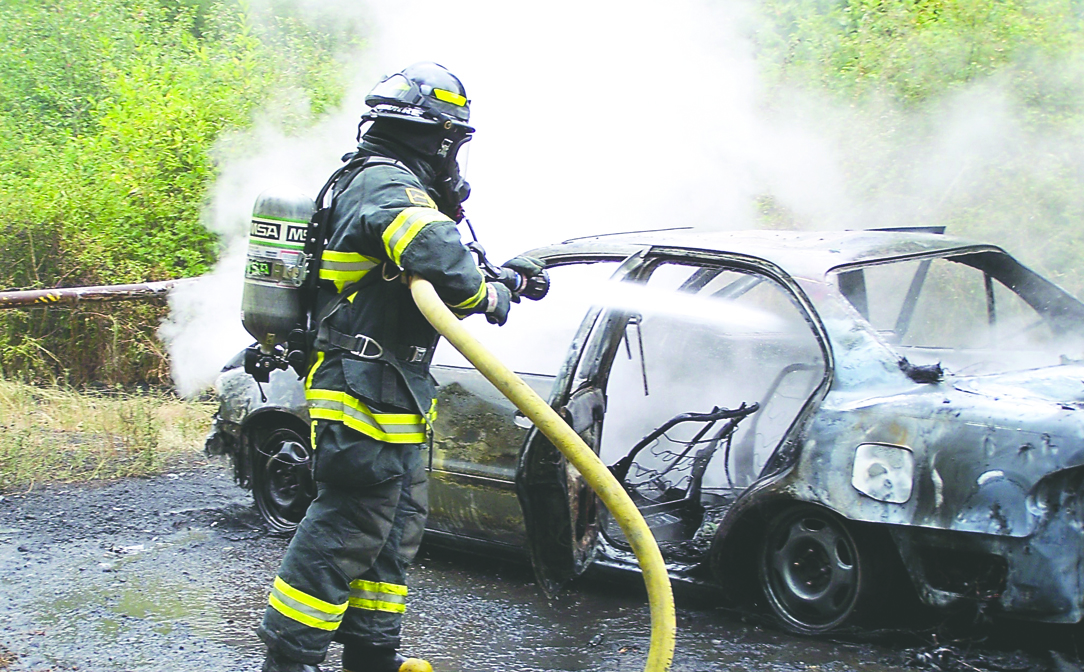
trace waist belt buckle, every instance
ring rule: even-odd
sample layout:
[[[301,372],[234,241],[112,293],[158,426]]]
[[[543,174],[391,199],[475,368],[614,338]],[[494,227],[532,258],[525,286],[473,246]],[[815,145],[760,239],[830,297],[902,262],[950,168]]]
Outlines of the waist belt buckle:
[[[372,360],[380,359],[383,355],[383,348],[375,339],[363,334],[358,334],[354,337],[356,342],[355,345],[356,349],[349,351],[359,359]]]
[[[417,346],[410,346],[409,351],[410,355],[406,361],[412,363],[423,362],[429,349]]]

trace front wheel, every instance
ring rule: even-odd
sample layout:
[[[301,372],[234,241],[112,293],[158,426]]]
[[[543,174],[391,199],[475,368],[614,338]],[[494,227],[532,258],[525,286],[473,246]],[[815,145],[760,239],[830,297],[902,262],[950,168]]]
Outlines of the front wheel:
[[[252,484],[253,496],[260,515],[273,531],[279,533],[289,533],[295,530],[315,496],[315,489],[310,470],[312,451],[306,438],[292,429],[284,427],[266,431],[257,432],[251,444]]]
[[[841,518],[828,511],[814,506],[803,505],[786,509],[770,521],[763,539],[759,576],[762,589],[771,608],[787,629],[802,634],[818,634],[834,630],[853,618],[867,601],[874,587],[872,551],[858,541]]]

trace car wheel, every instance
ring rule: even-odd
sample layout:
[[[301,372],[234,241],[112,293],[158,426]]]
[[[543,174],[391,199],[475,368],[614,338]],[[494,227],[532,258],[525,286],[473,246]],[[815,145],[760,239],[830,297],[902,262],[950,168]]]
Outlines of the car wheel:
[[[823,509],[811,506],[799,506],[787,509],[771,520],[764,535],[760,567],[760,583],[769,604],[776,615],[787,629],[802,634],[815,634],[827,632],[839,627],[853,617],[865,601],[873,582],[869,574],[873,564],[869,556],[839,517]]]
[[[252,443],[252,488],[255,502],[260,515],[274,532],[289,533],[296,529],[316,493],[310,470],[312,452],[307,439],[297,432],[289,428],[277,428],[268,433],[260,432]]]

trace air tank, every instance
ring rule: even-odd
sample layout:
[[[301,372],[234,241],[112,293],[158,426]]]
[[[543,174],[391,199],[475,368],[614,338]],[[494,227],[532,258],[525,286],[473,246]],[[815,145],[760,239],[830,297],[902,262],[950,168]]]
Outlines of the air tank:
[[[315,209],[313,200],[301,194],[266,192],[258,197],[253,209],[247,255],[242,303],[242,323],[247,332],[253,336],[265,353],[270,353],[275,345],[284,343],[292,330],[302,327],[305,316],[302,300],[302,290],[307,268],[307,258],[304,251],[309,222]]]

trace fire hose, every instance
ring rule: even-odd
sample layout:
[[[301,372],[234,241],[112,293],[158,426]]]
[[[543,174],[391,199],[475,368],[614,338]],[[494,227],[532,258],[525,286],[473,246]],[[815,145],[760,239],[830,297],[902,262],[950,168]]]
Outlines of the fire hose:
[[[439,297],[431,284],[422,278],[414,277],[409,281],[412,295],[421,312],[434,328],[460,352],[549,439],[581,474],[609,510],[623,531],[639,562],[647,591],[651,615],[651,638],[645,672],[664,672],[670,668],[675,644],[676,620],[673,596],[668,575],[662,555],[648,526],[629,496],[595,453],[565,421],[523,381],[493,355],[464,328]]]

